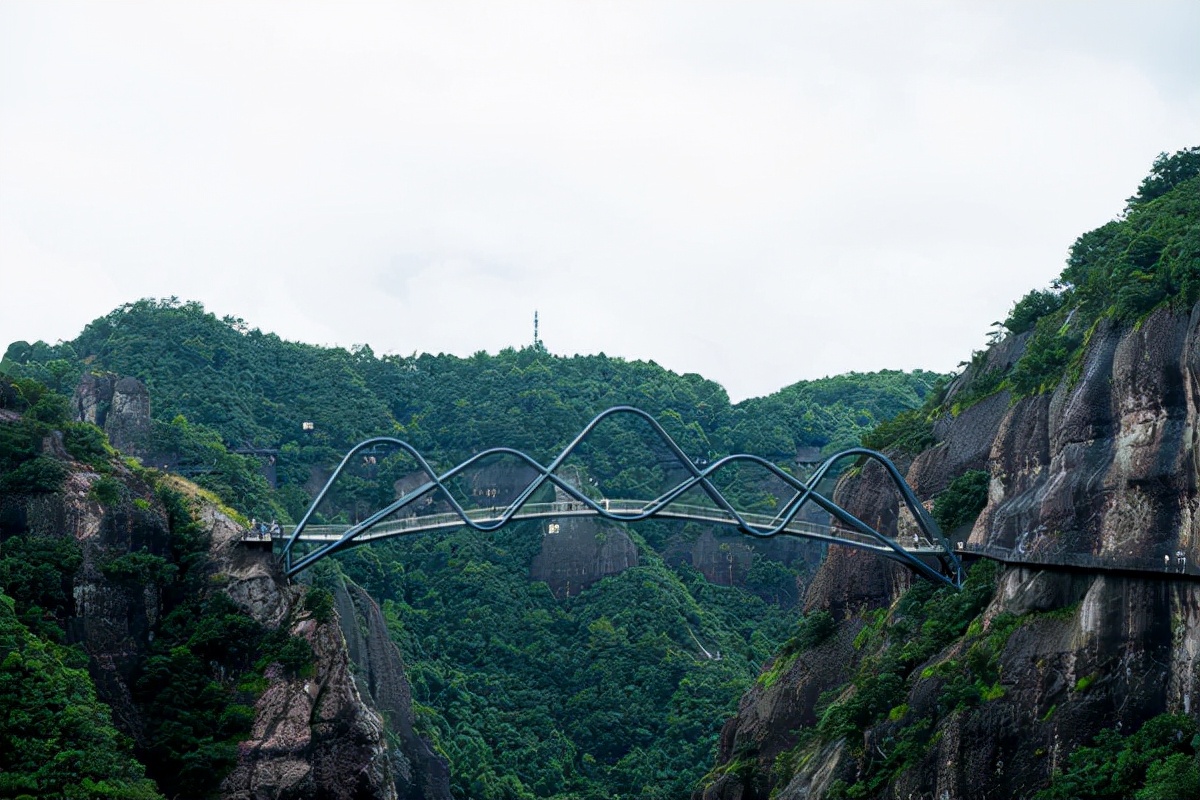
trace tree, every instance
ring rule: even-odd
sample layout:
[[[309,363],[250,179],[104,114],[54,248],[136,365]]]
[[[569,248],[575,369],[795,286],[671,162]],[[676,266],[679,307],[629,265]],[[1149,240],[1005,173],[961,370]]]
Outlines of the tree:
[[[1180,184],[1200,174],[1200,147],[1189,147],[1172,154],[1160,153],[1153,163],[1150,174],[1142,181],[1135,196],[1127,199],[1129,209],[1163,196]]]
[[[85,668],[86,656],[76,650],[37,638],[17,619],[14,599],[0,592],[0,795],[7,797],[24,794],[41,797],[93,798],[101,797],[125,800],[162,800],[153,783],[144,777],[144,768],[132,758],[129,741],[114,729],[109,708],[97,700],[94,686]]]

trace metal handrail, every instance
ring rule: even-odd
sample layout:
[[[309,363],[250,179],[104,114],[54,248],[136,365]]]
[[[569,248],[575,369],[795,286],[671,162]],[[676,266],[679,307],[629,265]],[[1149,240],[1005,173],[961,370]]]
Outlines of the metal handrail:
[[[464,526],[462,518],[453,512],[404,517],[380,522],[356,538],[362,542]],[[572,516],[595,517],[595,512],[579,503],[563,501],[545,503],[528,503],[510,518],[509,522]],[[655,514],[660,518],[736,526],[737,521],[727,515],[720,516],[720,509],[686,504],[675,504]],[[791,519],[781,532],[796,535],[817,535],[851,539],[875,546],[873,538],[847,528],[804,520]],[[347,524],[309,524],[299,538],[299,542],[334,542],[354,526]],[[601,501],[601,506],[615,513],[631,513],[640,516],[647,508],[646,500],[607,499]],[[499,521],[502,516],[500,507],[467,509],[467,517],[474,522],[485,523]],[[777,516],[742,512],[743,519],[755,527],[765,530],[772,528]],[[939,549],[929,540],[918,540],[914,547],[898,542],[908,552],[933,552]],[[296,526],[286,526],[283,532],[275,536],[275,540],[287,540]]]

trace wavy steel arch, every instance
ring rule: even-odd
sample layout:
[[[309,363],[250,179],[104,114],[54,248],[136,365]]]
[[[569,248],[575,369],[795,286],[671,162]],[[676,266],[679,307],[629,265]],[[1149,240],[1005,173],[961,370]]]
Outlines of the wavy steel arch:
[[[769,538],[783,533],[866,549],[905,564],[921,577],[960,589],[964,575],[960,562],[937,525],[892,462],[881,453],[861,447],[846,449],[825,460],[806,482],[793,477],[766,459],[745,453],[727,456],[702,469],[696,466],[651,414],[631,406],[617,406],[599,413],[547,467],[515,448],[498,447],[480,452],[439,476],[413,446],[393,437],[375,437],[362,441],[349,451],[313,501],[283,547],[284,570],[290,578],[325,557],[358,544],[357,537],[434,489],[440,490],[464,525],[480,532],[494,531],[509,523],[540,487],[548,482],[590,509],[597,516],[615,522],[637,522],[656,517],[688,490],[698,486],[718,507],[734,518],[729,524],[744,534],[757,538]],[[690,477],[634,513],[611,512],[553,473],[604,419],[620,414],[634,415],[648,423]],[[293,560],[292,550],[319,504],[358,452],[380,444],[391,444],[410,454],[427,477],[426,482],[346,530],[339,539]],[[865,458],[876,461],[885,469],[925,537],[937,545],[940,571],[816,491],[816,487],[838,461],[847,458]],[[498,455],[510,455],[529,465],[538,475],[495,520],[480,522],[471,519],[446,486],[447,482],[483,459]],[[709,478],[726,465],[738,462],[758,464],[796,491],[777,516],[777,525],[763,526],[750,523],[725,499]],[[809,501],[816,504],[846,526],[879,542],[876,546],[853,540],[784,530]]]

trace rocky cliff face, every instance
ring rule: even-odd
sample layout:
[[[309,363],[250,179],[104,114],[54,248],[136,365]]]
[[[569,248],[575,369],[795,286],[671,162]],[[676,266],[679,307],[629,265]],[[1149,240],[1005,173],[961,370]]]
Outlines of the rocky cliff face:
[[[1149,718],[1165,712],[1196,715],[1200,644],[1200,584],[1193,579],[1197,552],[1197,404],[1200,397],[1200,305],[1188,314],[1161,308],[1135,327],[1101,322],[1090,339],[1076,377],[1064,379],[1054,392],[1011,401],[1006,392],[992,396],[937,424],[938,444],[913,460],[906,477],[922,499],[929,499],[965,470],[986,469],[992,474],[987,506],[965,538],[967,548],[1000,560],[1003,566],[976,631],[960,638],[909,674],[902,703],[856,738],[803,744],[799,733],[817,719],[819,693],[843,686],[867,652],[845,645],[864,624],[862,611],[890,607],[913,580],[902,569],[863,553],[833,548],[807,593],[806,608],[829,611],[841,620],[836,637],[798,657],[769,688],[757,687],[743,698],[737,716],[724,727],[718,768],[703,798],[823,798],[838,780],[843,787],[870,776],[906,726],[932,719],[925,749],[887,782],[864,796],[961,798],[1028,797],[1044,786],[1073,750],[1107,727],[1133,731]],[[994,658],[999,681],[985,702],[948,714],[937,706],[949,679],[936,665],[966,663],[976,642],[1007,624]],[[867,468],[856,482],[840,486],[838,500],[868,521],[886,525],[897,518],[897,502]],[[988,358],[1016,360],[1025,342],[1017,337]],[[970,385],[970,371],[956,388]]]
[[[104,430],[113,446],[125,453],[141,457],[146,457],[151,435],[150,396],[146,385],[136,378],[86,373],[82,377],[72,400],[76,419],[94,424]]]
[[[223,796],[232,800],[267,798],[379,798],[391,800],[397,797],[382,718],[365,704],[357,688],[336,622],[322,624],[308,618],[295,623],[291,632],[308,640],[316,659],[310,676],[287,678],[279,671],[268,671],[269,686],[255,705],[256,716],[251,737],[240,745],[238,766],[223,784]]]
[[[638,564],[638,553],[635,544],[620,527],[596,518],[562,517],[541,523],[543,534],[542,547],[531,563],[530,578],[546,582],[557,597],[573,596],[606,576],[616,574]],[[566,503],[571,500],[570,496],[555,488],[555,502]]]
[[[361,588],[347,583],[336,592],[333,618],[322,621],[300,609],[305,588],[286,583],[273,552],[247,549],[239,544],[242,531],[225,516],[209,509],[206,519],[212,531],[212,551],[230,597],[264,626],[286,625],[310,644],[315,658],[311,675],[290,676],[278,669],[268,669],[268,687],[256,702],[254,727],[249,738],[240,745],[238,765],[223,785],[223,796],[232,800],[332,798],[399,800],[449,800],[447,764],[412,729],[411,696],[399,651],[389,637],[380,610]]]
[[[780,536],[770,539],[752,539],[729,528],[705,525],[699,534],[693,536],[677,535],[668,540],[663,550],[663,558],[671,565],[686,563],[701,573],[709,582],[720,585],[747,587],[749,577],[757,556],[769,558],[808,574],[821,562],[823,546],[812,541],[794,537]],[[827,525],[827,518],[815,520]],[[802,575],[799,579],[802,583],[806,577]]]
[[[359,689],[342,625],[356,632],[355,620],[342,621],[336,614],[327,620],[319,620],[301,610],[304,588],[286,585],[273,553],[246,549],[238,544],[241,532],[217,516],[214,521],[213,551],[219,555],[222,573],[228,577],[227,594],[264,625],[287,625],[293,635],[303,637],[311,647],[315,658],[311,674],[291,676],[279,669],[267,668],[268,686],[255,704],[255,719],[250,737],[239,746],[238,765],[223,783],[223,796],[232,800],[257,800],[261,798],[398,798],[397,785],[411,783],[412,771],[399,775],[396,768],[405,761],[389,748],[385,720]]]
[[[304,588],[287,584],[272,553],[241,545],[242,528],[213,504],[200,501],[199,512],[210,542],[206,581],[269,629],[284,626],[310,644],[314,657],[311,674],[290,677],[278,668],[268,668],[266,688],[256,701],[253,731],[239,747],[237,766],[224,782],[222,796],[231,798],[449,798],[445,765],[412,730],[410,700],[400,655],[389,640],[377,607],[359,590],[345,619],[317,620],[303,609]],[[66,621],[68,640],[84,647],[100,698],[113,708],[114,723],[137,742],[144,743],[144,724],[133,698],[133,686],[163,612],[162,589],[158,583],[106,576],[104,566],[118,556],[142,551],[171,560],[171,537],[164,510],[151,487],[117,460],[110,467],[127,495],[120,503],[101,504],[92,489],[102,476],[74,462],[60,493],[0,494],[0,547],[12,537],[68,537],[78,544],[83,560],[71,582],[73,606]],[[175,486],[191,492],[185,481],[167,477]],[[362,660],[362,667],[352,666],[351,653]],[[364,675],[369,691],[359,690]]]
[[[1001,419],[987,463],[992,475],[989,503],[971,534],[969,543],[1008,561],[1048,564],[1102,565],[1153,570],[1184,568],[1175,553],[1182,553],[1189,568],[1197,557],[1196,428],[1200,373],[1200,307],[1187,316],[1164,308],[1152,314],[1135,330],[1121,329],[1104,320],[1093,334],[1077,382],[1064,381],[1053,394],[1024,398]]]
[[[635,544],[621,528],[594,519],[566,517],[543,524],[542,547],[531,563],[530,576],[533,580],[546,582],[557,597],[573,596],[604,577],[619,573],[639,562]]]
[[[411,692],[400,650],[391,639],[379,605],[363,589],[347,579],[341,578],[334,593],[336,609],[349,656],[355,667],[355,679],[361,695],[368,698],[384,717],[394,745],[389,752],[393,781],[399,800],[449,800],[449,775],[446,760],[432,751],[428,742],[414,733]]]
[[[909,570],[894,562],[864,551],[831,546],[826,558],[809,585],[804,604],[806,612],[821,610],[830,612],[838,619],[844,619],[859,609],[876,607],[886,604],[912,585],[913,576]],[[870,462],[863,467],[862,475],[840,482],[834,499],[851,513],[879,531],[895,530],[901,521],[901,502],[885,470],[876,463]]]

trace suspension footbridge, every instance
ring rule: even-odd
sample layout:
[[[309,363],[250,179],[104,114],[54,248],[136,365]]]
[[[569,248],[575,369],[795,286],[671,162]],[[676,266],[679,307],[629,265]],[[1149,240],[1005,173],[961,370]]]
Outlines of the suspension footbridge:
[[[651,519],[681,520],[729,527],[756,539],[787,535],[871,551],[906,565],[923,578],[958,588],[964,578],[961,563],[935,522],[891,461],[880,453],[864,448],[851,448],[829,457],[805,481],[793,476],[766,459],[750,454],[729,455],[703,467],[691,460],[650,414],[627,405],[599,413],[558,456],[545,466],[521,451],[503,447],[486,450],[439,474],[413,446],[392,437],[375,437],[361,442],[348,452],[296,526],[279,534],[286,573],[292,577],[320,560],[350,547],[389,538],[464,527],[487,533],[514,522],[576,517],[596,517],[618,523],[635,523]],[[688,477],[650,501],[591,497],[558,473],[566,461],[603,421],[623,415],[642,421]],[[420,484],[354,525],[310,524],[316,510],[359,453],[386,444],[406,453],[417,463],[424,478]],[[876,462],[885,470],[916,527],[903,537],[878,531],[819,491],[820,483],[838,464],[848,460]],[[493,457],[508,457],[524,464],[533,477],[508,505],[467,509],[453,494],[448,484],[482,462]],[[757,467],[786,487],[787,496],[772,514],[738,511],[713,483],[723,470],[746,465]],[[798,516],[809,504],[827,513],[830,524],[818,523]],[[437,498],[451,509],[436,513],[412,513]],[[557,499],[552,502],[536,502],[534,496],[542,487],[554,487]],[[314,548],[302,555],[294,550],[300,541]]]

